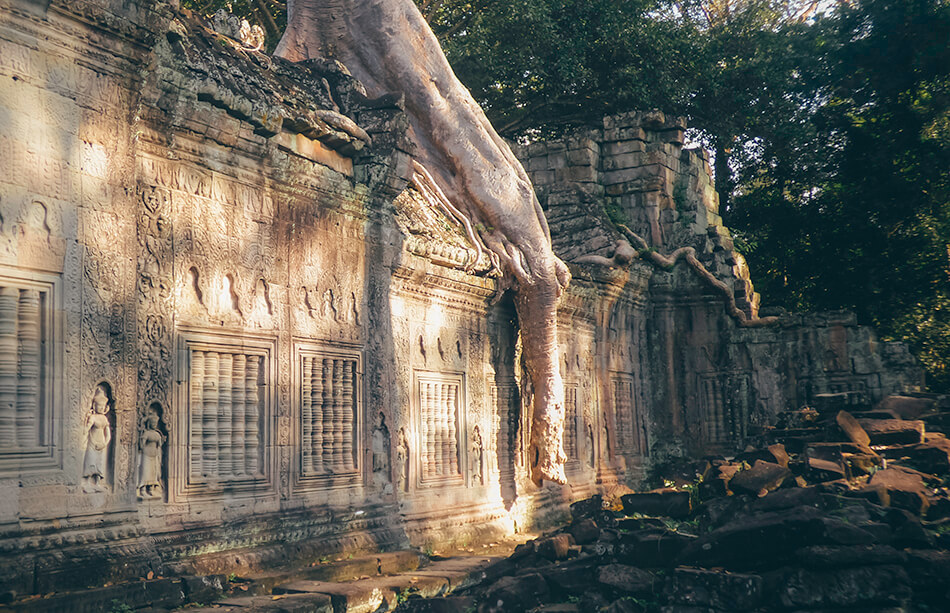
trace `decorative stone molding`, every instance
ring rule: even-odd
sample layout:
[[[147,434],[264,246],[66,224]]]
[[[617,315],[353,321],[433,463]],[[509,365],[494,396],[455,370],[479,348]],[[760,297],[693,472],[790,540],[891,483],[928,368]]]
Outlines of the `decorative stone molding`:
[[[358,349],[301,342],[294,347],[294,378],[293,421],[295,425],[297,456],[296,468],[298,489],[313,489],[362,483],[361,450],[363,446],[363,425],[362,354]]]
[[[270,338],[189,330],[181,332],[179,343],[179,406],[174,432],[173,491],[176,499],[217,495],[224,492],[253,496],[273,492],[272,446],[274,435],[274,413],[276,386],[275,359],[276,339]]]
[[[61,347],[54,323],[57,302],[60,298],[58,288],[59,276],[0,268],[0,474],[13,474],[20,470],[48,468],[54,465],[55,442],[58,415],[57,398],[58,357],[53,352]]]

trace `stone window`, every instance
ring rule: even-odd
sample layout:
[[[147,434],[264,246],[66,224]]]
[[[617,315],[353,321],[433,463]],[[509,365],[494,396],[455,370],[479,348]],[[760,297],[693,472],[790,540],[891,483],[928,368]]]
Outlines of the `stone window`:
[[[461,375],[416,372],[416,409],[419,436],[420,482],[424,484],[463,480],[464,448],[460,441],[465,440],[463,414],[464,401],[463,394],[463,379]]]
[[[636,402],[637,393],[634,377],[630,374],[618,374],[613,379],[613,396],[615,413],[617,445],[621,454],[645,455],[647,449],[643,419]]]
[[[578,437],[578,428],[577,424],[578,414],[578,386],[575,384],[565,384],[565,407],[564,450],[569,462],[575,462],[579,459],[577,439]]]
[[[257,489],[267,481],[271,472],[268,465],[273,384],[273,341],[197,333],[187,334],[184,338],[185,404],[184,423],[180,423],[179,434],[186,436],[185,494],[230,490]]]
[[[360,470],[361,390],[361,361],[359,352],[300,344],[297,348],[296,374],[297,421],[299,429],[299,474],[302,481],[315,483],[336,482],[341,476],[346,483],[358,479]]]
[[[517,386],[512,382],[499,385],[489,385],[489,391],[490,401],[494,411],[497,454],[497,464],[500,477],[503,481],[513,479],[515,463],[519,460],[516,453],[517,445],[515,436],[518,431],[518,413],[516,404],[518,391]]]
[[[53,394],[54,368],[52,351],[55,344],[52,334],[53,326],[53,298],[56,276],[35,275],[30,279],[0,274],[0,472],[22,469],[44,468],[52,465],[53,443]]]
[[[741,373],[709,374],[700,378],[701,395],[703,443],[709,445],[726,445],[731,446],[741,441],[744,436],[748,419],[750,388],[749,376]]]

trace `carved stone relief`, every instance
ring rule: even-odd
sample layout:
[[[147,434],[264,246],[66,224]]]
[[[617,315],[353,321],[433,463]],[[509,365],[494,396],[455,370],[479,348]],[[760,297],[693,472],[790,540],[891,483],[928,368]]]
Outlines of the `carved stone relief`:
[[[410,447],[406,433],[405,428],[400,428],[397,438],[396,455],[396,487],[399,492],[408,492],[410,469]]]
[[[138,484],[136,489],[138,498],[142,500],[160,500],[164,498],[165,491],[166,459],[167,428],[163,420],[164,412],[160,404],[156,402],[149,407],[140,428],[139,446],[140,460],[140,466]]]
[[[106,383],[100,383],[95,389],[84,423],[86,434],[86,442],[82,473],[82,490],[87,493],[102,492],[110,489],[113,472],[113,438],[114,422],[113,401],[111,387]]]
[[[392,494],[392,486],[390,464],[390,433],[383,413],[378,413],[376,418],[371,437],[372,469],[372,484],[375,489],[385,494]]]
[[[472,433],[471,442],[471,467],[470,471],[471,477],[472,484],[484,485],[486,481],[485,450],[480,428],[475,426]]]

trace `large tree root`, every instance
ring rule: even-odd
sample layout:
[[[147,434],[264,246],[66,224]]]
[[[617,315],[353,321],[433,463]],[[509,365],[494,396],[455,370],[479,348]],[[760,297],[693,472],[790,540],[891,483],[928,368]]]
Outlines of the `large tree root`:
[[[564,482],[562,438],[564,409],[563,390],[559,369],[557,334],[557,302],[570,277],[567,267],[553,253],[548,225],[526,172],[450,68],[437,41],[412,0],[288,0],[288,27],[275,53],[294,62],[321,56],[339,60],[365,87],[370,97],[396,92],[404,95],[411,137],[418,147],[411,180],[421,193],[465,226],[471,239],[476,231],[503,275],[502,284],[510,283],[515,292],[526,365],[534,392],[531,440],[532,479]]]
[[[777,317],[750,318],[736,304],[734,293],[729,286],[714,276],[697,258],[693,247],[682,247],[676,250],[668,256],[664,256],[649,247],[648,243],[641,237],[621,223],[618,228],[632,241],[637,245],[639,256],[664,269],[671,269],[680,259],[685,260],[690,267],[698,274],[703,281],[723,295],[727,312],[743,327],[760,327],[774,324],[778,321]]]

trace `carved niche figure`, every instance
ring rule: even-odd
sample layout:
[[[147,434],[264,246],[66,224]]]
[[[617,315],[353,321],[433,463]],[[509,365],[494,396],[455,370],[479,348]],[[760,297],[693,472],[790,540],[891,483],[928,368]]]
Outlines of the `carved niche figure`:
[[[484,448],[481,433],[479,427],[475,426],[472,436],[472,482],[484,485],[485,481],[484,472]]]
[[[371,442],[372,458],[372,473],[373,487],[387,494],[392,493],[392,487],[390,469],[390,434],[383,413],[379,413],[372,432]]]
[[[138,498],[144,500],[162,499],[164,495],[163,479],[164,447],[167,439],[162,422],[162,407],[157,403],[153,403],[149,408],[141,428],[139,443],[139,448],[141,455],[139,482],[137,489]]]
[[[401,428],[398,434],[396,456],[396,483],[399,491],[404,492],[408,492],[409,466],[410,457],[409,446],[405,429]]]
[[[83,466],[83,492],[103,492],[108,485],[109,469],[109,451],[112,438],[112,427],[109,415],[112,401],[108,384],[100,383],[96,388],[92,400],[91,406],[85,421],[85,428],[87,435],[87,440]]]

